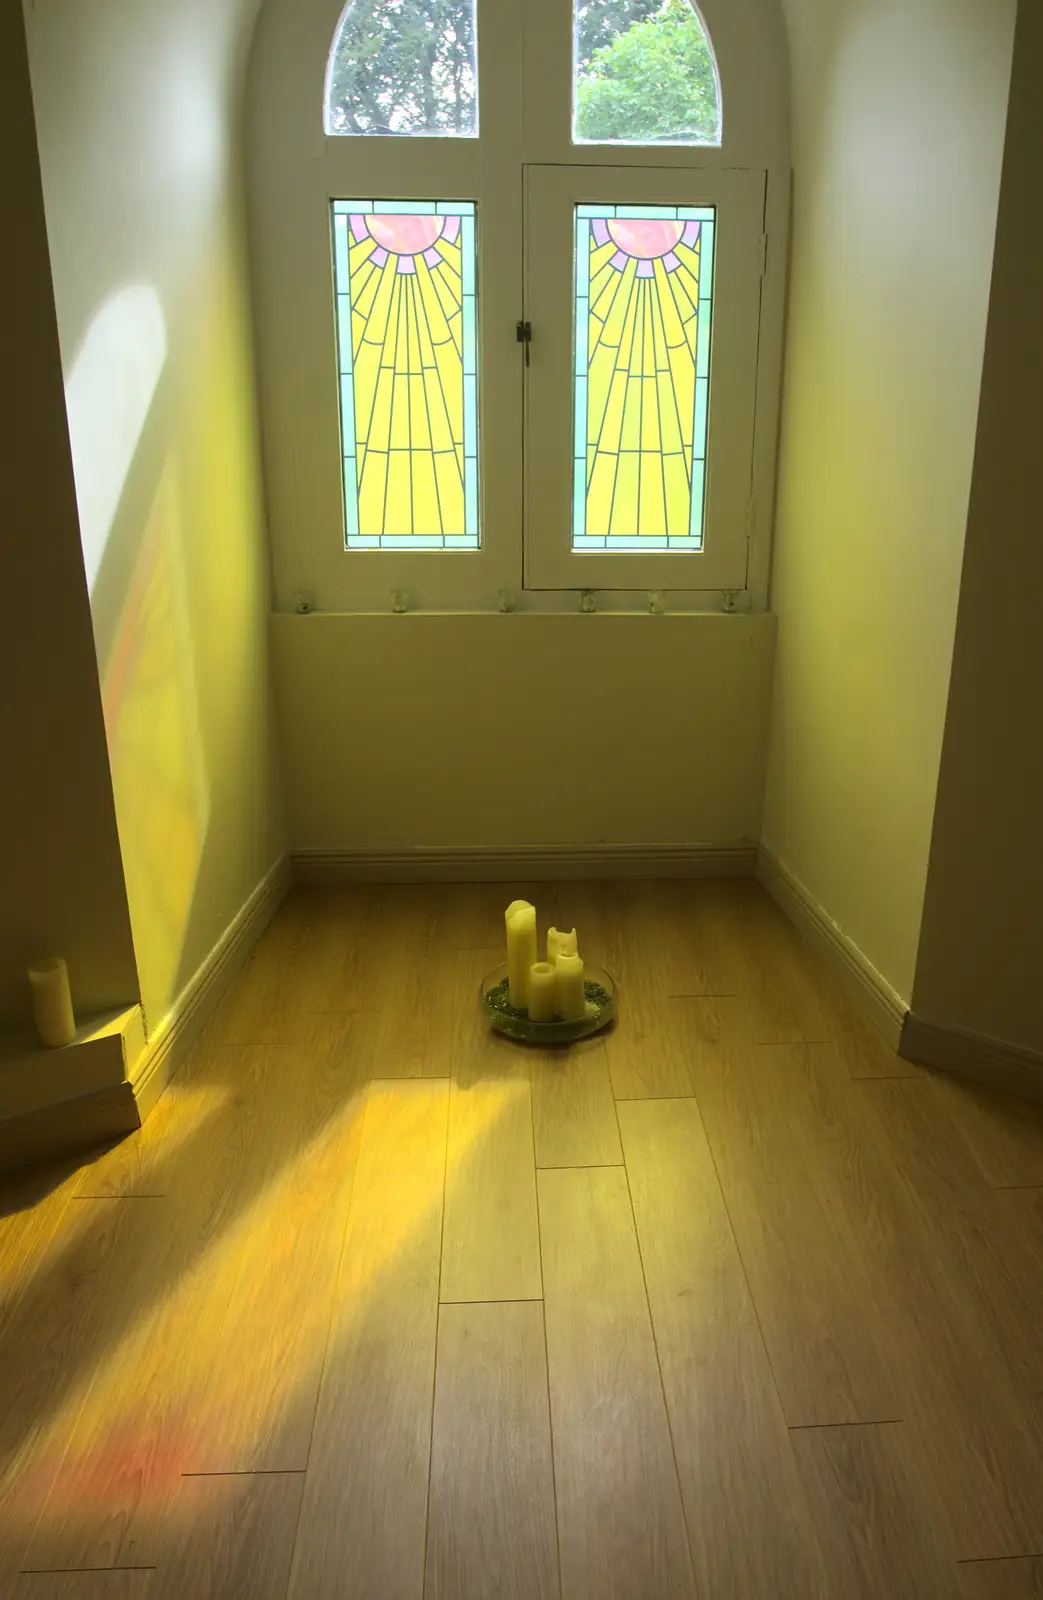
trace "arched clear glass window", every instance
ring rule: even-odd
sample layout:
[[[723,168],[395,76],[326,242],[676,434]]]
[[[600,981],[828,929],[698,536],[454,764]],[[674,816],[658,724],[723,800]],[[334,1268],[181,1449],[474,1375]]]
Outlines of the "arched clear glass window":
[[[328,63],[324,104],[324,124],[327,135],[353,135],[475,138],[478,132],[477,39],[475,0],[349,0],[340,18]]]
[[[718,71],[709,35],[692,0],[574,0],[573,139],[575,143],[717,145],[721,143],[721,101]]]

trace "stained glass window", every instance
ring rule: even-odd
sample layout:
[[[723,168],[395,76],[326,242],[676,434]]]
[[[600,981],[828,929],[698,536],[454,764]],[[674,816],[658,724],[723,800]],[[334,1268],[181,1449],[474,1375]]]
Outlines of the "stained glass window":
[[[573,138],[576,143],[627,143],[720,144],[721,131],[720,92],[714,55],[706,30],[692,0],[574,0],[574,38]]]
[[[341,405],[346,544],[353,549],[479,548],[476,334],[476,206],[469,202],[336,200],[332,208]]]
[[[698,550],[702,545],[708,416],[715,209],[708,207],[600,205],[577,205],[575,219],[573,548],[577,550]]]
[[[475,0],[349,0],[340,18],[327,67],[324,122],[327,135],[410,135],[428,137],[477,137],[478,111]]]

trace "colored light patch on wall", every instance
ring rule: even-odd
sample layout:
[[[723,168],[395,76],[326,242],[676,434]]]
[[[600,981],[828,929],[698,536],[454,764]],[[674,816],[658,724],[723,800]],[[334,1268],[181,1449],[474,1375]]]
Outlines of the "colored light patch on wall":
[[[347,549],[479,548],[476,273],[476,206],[469,202],[333,201],[332,216],[346,542]]]
[[[575,209],[573,549],[578,550],[696,550],[702,549],[708,429],[715,213],[712,207],[583,205]]]

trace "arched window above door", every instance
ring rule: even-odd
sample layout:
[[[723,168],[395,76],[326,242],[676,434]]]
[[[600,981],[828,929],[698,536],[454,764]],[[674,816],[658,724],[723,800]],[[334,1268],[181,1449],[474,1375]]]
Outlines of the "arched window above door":
[[[718,145],[721,138],[720,88],[716,63],[707,28],[691,0],[577,0],[574,12],[573,135],[575,143],[653,143]]]
[[[572,131],[574,143],[718,145],[721,137],[721,101],[718,69],[708,31],[692,0],[575,0],[573,11]],[[349,0],[339,19],[331,47],[325,85],[324,128],[328,136],[476,137],[479,133],[476,0]]]
[[[475,0],[349,0],[339,19],[330,54],[325,84],[324,125],[327,135],[411,136],[472,138],[478,135],[477,58]]]

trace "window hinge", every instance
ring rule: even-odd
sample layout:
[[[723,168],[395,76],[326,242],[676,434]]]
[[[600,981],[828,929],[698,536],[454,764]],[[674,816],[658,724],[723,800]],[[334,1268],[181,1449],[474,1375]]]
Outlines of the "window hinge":
[[[764,277],[767,271],[768,257],[768,233],[761,233],[759,241],[759,268],[760,276]]]
[[[518,342],[524,345],[525,359],[525,365],[529,366],[530,356],[530,346],[532,338],[532,331],[531,322],[527,320],[519,320],[516,325],[516,338]]]

